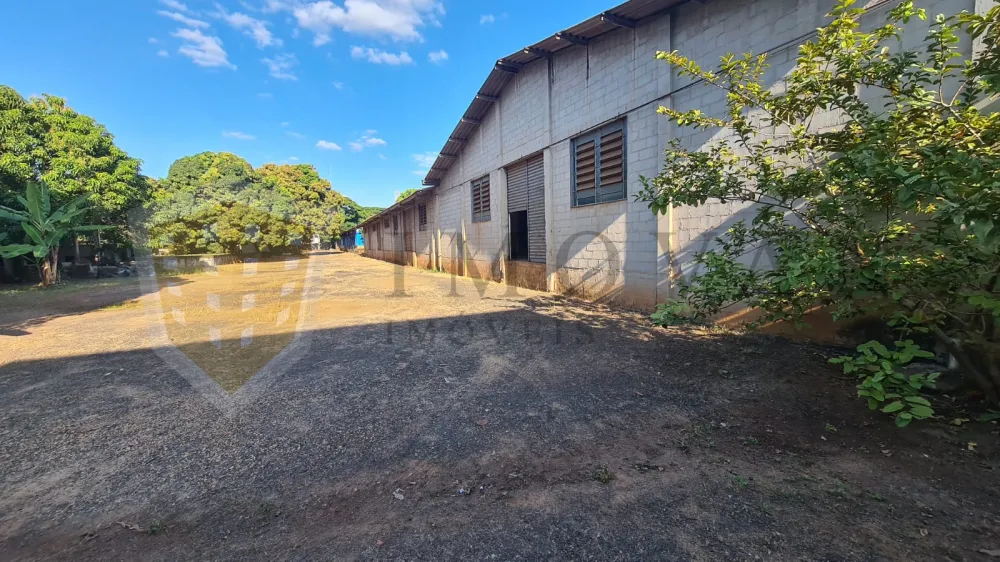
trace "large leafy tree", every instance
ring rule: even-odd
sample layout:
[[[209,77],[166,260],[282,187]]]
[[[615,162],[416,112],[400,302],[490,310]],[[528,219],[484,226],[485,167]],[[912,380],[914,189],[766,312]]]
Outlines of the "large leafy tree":
[[[179,159],[172,165],[166,178],[159,182],[153,196],[154,210],[150,224],[150,238],[154,247],[168,249],[176,253],[234,253],[251,243],[261,252],[282,252],[301,248],[315,236],[327,241],[337,238],[343,231],[362,221],[358,205],[331,188],[330,182],[320,177],[314,166],[305,164],[293,165],[267,164],[255,170],[249,163],[234,154],[208,152]]]
[[[0,204],[12,205],[17,194],[24,193],[30,181],[44,181],[48,186],[53,204],[60,205],[84,196],[88,207],[86,221],[98,224],[116,226],[108,234],[122,242],[128,242],[126,211],[144,203],[149,193],[148,179],[140,174],[140,161],[131,157],[114,143],[114,138],[105,127],[90,117],[79,113],[70,108],[63,98],[47,95],[26,100],[12,88],[0,84]],[[8,235],[17,238],[20,234],[18,224],[5,224]]]
[[[315,168],[309,164],[287,165],[266,164],[258,170],[267,186],[271,187],[290,199],[294,203],[296,222],[304,228],[304,236],[310,240],[316,236],[325,241],[338,237],[343,223],[343,208],[347,199],[331,188],[330,182],[320,177]]]
[[[750,205],[757,210],[752,222],[739,221],[719,239],[719,246],[696,257],[703,271],[681,290],[682,302],[667,303],[657,317],[676,321],[680,312],[705,319],[739,302],[762,312],[761,322],[798,319],[815,306],[832,306],[839,318],[873,314],[897,329],[896,350],[873,341],[860,348],[858,357],[844,359],[847,372],[859,371],[863,378],[858,392],[874,407],[896,415],[899,425],[933,414],[921,391],[934,376],[902,374],[898,366],[929,352],[912,343],[923,332],[959,361],[962,370],[995,405],[1000,399],[1000,147],[1000,115],[983,109],[1000,95],[1000,9],[936,17],[922,49],[902,49],[903,25],[926,14],[906,0],[891,10],[887,23],[870,31],[860,30],[861,11],[845,0],[831,13],[832,21],[800,49],[797,63],[780,88],[770,89],[763,79],[767,64],[766,55],[725,56],[718,70],[705,70],[676,52],[657,54],[675,68],[725,92],[728,108],[725,115],[659,110],[679,125],[730,132],[697,151],[672,143],[661,175],[646,180],[641,196],[657,214],[677,205],[699,205],[719,201]],[[765,271],[750,266],[745,256],[763,245],[775,249],[775,266]],[[820,115],[834,116],[840,125],[822,129],[810,125]],[[982,47],[971,59],[963,54],[963,41],[980,40]]]

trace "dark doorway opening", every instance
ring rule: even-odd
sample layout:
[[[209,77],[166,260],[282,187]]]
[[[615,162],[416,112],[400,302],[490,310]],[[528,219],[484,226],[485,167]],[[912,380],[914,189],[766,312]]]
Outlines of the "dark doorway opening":
[[[509,213],[510,219],[510,260],[529,260],[528,230],[528,215],[527,211],[519,211]]]

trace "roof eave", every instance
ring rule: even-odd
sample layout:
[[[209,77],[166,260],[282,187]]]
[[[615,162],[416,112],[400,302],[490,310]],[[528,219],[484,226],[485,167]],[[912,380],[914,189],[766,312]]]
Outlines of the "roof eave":
[[[444,153],[450,143],[459,144],[458,152],[468,139],[459,135],[461,127],[470,127],[474,130],[484,118],[492,104],[499,101],[501,93],[509,80],[527,65],[538,60],[546,59],[563,50],[586,44],[597,37],[621,28],[634,28],[642,21],[659,16],[671,9],[690,0],[629,0],[560,32],[498,60],[440,151]],[[423,185],[436,186],[443,180],[446,173],[450,168],[450,162],[443,161],[443,157],[440,153],[432,168],[424,178]],[[455,155],[448,155],[448,160],[454,160]]]

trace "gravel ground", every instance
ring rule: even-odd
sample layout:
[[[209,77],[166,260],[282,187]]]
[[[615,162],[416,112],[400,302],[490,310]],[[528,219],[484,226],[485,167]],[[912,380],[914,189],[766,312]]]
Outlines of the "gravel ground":
[[[521,290],[511,296],[501,285],[482,286],[436,273],[405,270],[406,296],[395,296],[394,266],[348,254],[311,256],[316,282],[300,325],[301,354],[280,367],[266,391],[227,414],[188,381],[157,347],[134,282],[102,287],[85,295],[72,291],[0,297],[0,558],[17,560],[350,559],[646,560],[651,559],[990,560],[987,550],[1000,549],[997,425],[930,423],[900,431],[855,398],[853,385],[825,363],[832,350],[765,337],[653,328],[639,315]],[[184,283],[209,282],[193,274]]]

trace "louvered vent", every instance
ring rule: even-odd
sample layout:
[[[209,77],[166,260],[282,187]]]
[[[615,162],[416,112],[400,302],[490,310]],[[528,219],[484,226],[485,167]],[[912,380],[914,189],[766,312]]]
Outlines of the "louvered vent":
[[[471,185],[472,197],[472,222],[486,222],[490,220],[490,192],[489,175],[473,181]]]
[[[617,122],[574,139],[574,205],[584,205],[625,199],[626,191],[626,168],[625,159],[626,151],[624,122]]]
[[[596,156],[595,143],[593,140],[577,144],[576,155],[576,182],[577,204],[584,204],[596,202]]]

